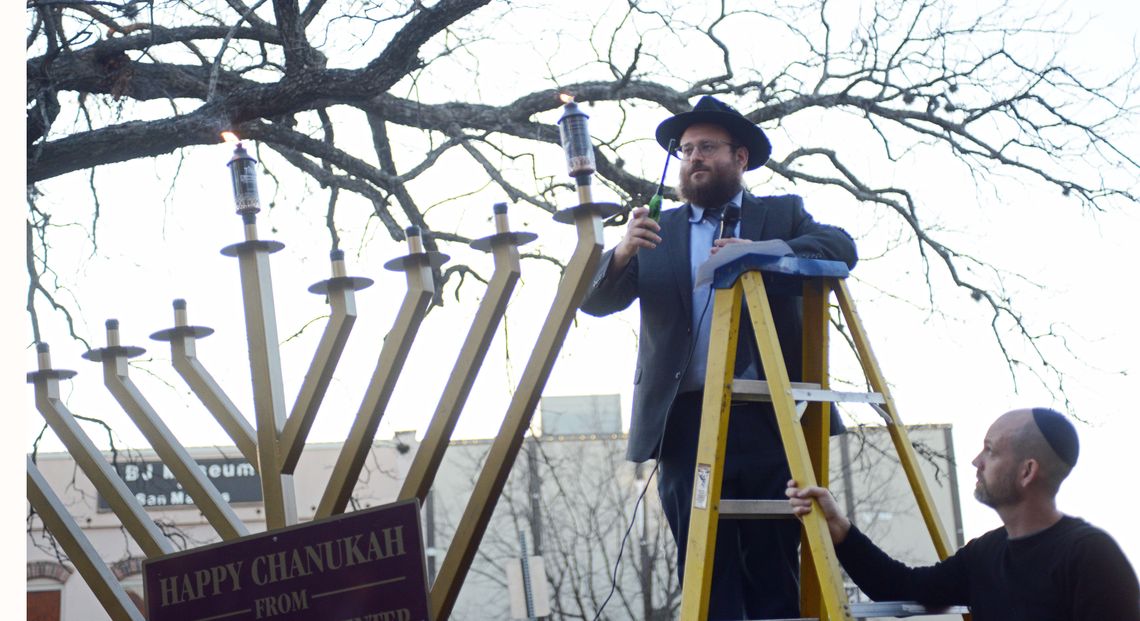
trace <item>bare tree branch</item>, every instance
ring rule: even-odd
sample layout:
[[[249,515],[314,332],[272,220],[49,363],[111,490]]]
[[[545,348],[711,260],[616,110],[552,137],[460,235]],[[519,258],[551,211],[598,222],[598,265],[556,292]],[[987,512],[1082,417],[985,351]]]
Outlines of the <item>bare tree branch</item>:
[[[1091,212],[1136,206],[1140,156],[1126,140],[1136,115],[1135,58],[1107,76],[1082,71],[1064,60],[1063,43],[1075,29],[1061,14],[1017,14],[1003,3],[971,14],[944,0],[878,0],[857,15],[828,0],[740,8],[723,2],[692,7],[630,1],[600,15],[541,31],[526,53],[545,74],[481,92],[514,68],[499,59],[510,28],[524,41],[536,25],[515,23],[514,5],[484,9],[488,0],[348,4],[337,0],[274,0],[272,23],[263,1],[229,0],[220,8],[181,0],[145,16],[128,4],[41,0],[28,5],[26,78],[28,183],[46,187],[67,174],[216,145],[221,130],[235,130],[270,153],[278,180],[297,174],[330,190],[321,207],[332,248],[341,246],[349,203],[362,196],[386,236],[400,241],[405,224],[421,226],[429,249],[471,241],[472,232],[432,214],[433,206],[492,188],[533,213],[551,213],[570,184],[540,166],[560,145],[555,115],[563,92],[598,110],[597,181],[627,207],[644,204],[657,188],[656,165],[638,166],[652,140],[644,128],[662,117],[688,110],[698,95],[717,95],[766,128],[788,129],[837,122],[867,137],[866,164],[831,137],[806,137],[768,163],[768,170],[791,185],[840,189],[853,206],[880,210],[900,231],[898,238],[862,251],[875,256],[908,253],[927,282],[928,307],[935,308],[943,278],[989,309],[987,326],[1015,383],[1028,377],[1063,395],[1064,374],[1054,357],[1070,350],[1064,327],[1027,314],[1010,291],[1040,286],[1009,272],[932,223],[931,203],[941,190],[895,179],[894,171],[919,154],[936,152],[951,160],[981,189],[1004,179],[1069,198],[1077,208]],[[36,211],[33,190],[28,225],[40,254],[29,251],[28,307],[36,339],[44,327],[34,312],[39,299],[62,312],[57,289],[40,279],[47,271],[47,215]],[[455,162],[481,180],[438,196],[419,193]],[[452,265],[442,277],[478,277],[472,266]],[[756,55],[755,37],[774,35],[782,42]],[[523,255],[561,266],[559,260],[540,250]],[[696,55],[714,60],[703,65],[676,61]],[[370,125],[363,147],[357,139],[362,121]],[[96,197],[103,176],[91,181]]]

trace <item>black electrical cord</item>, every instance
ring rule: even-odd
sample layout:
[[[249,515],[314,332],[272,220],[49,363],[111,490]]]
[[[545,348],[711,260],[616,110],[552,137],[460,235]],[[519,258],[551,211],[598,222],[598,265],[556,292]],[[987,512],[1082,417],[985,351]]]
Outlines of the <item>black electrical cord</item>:
[[[593,621],[598,621],[601,617],[602,612],[616,591],[616,583],[625,546],[636,519],[637,511],[648,489],[649,485],[659,468],[660,454],[663,445],[664,437],[672,407],[670,407],[666,414],[658,444],[654,468],[646,479],[646,482],[637,499],[629,523],[621,541],[611,580],[611,589],[597,611]],[[699,331],[712,299],[712,287],[710,286],[709,292],[696,325]],[[695,334],[682,369],[687,369],[697,344],[697,339]],[[683,545],[679,541],[676,545]]]

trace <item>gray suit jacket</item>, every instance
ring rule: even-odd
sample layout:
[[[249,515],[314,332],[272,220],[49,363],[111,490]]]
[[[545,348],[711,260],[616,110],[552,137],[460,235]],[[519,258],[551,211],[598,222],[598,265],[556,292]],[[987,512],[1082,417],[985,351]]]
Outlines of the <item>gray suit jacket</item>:
[[[634,376],[633,407],[627,458],[639,462],[655,458],[668,412],[676,396],[692,344],[692,283],[689,242],[690,207],[686,205],[663,212],[660,219],[662,243],[652,250],[641,249],[624,271],[607,275],[613,249],[605,253],[591,289],[581,307],[588,314],[602,316],[625,309],[636,299],[640,300],[641,318],[637,367]],[[844,261],[849,267],[854,267],[857,257],[854,240],[840,228],[817,223],[804,208],[800,196],[754,197],[746,192],[742,201],[740,237],[757,241],[780,239],[788,243],[797,257]],[[802,365],[802,300],[798,297],[771,295],[770,300],[777,332],[792,381],[799,381]],[[743,316],[740,346],[754,349],[754,340],[747,319]],[[751,359],[738,353],[738,371]]]

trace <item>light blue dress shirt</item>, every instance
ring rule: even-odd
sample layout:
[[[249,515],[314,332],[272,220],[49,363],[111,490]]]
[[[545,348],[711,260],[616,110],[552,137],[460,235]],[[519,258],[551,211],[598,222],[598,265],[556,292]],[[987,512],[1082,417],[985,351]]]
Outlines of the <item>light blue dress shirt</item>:
[[[706,371],[712,310],[712,292],[709,283],[694,289],[692,293],[692,326],[695,337],[690,363],[686,367],[680,386],[680,392],[703,391]],[[713,222],[705,218],[705,207],[691,204],[690,231],[690,252],[691,282],[696,282],[698,269],[709,258],[711,249],[720,227],[719,222]],[[732,204],[739,208],[742,203],[743,190],[725,204]],[[731,237],[738,237],[740,224],[738,220],[732,233]]]

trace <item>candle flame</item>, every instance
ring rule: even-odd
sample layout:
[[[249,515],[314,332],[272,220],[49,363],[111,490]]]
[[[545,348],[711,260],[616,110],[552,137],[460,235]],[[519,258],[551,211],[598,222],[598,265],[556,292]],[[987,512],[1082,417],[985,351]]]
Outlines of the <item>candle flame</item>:
[[[564,104],[568,104],[574,102],[574,96],[567,93],[560,93],[558,97]]]
[[[225,143],[230,144],[235,144],[240,142],[239,137],[235,133],[228,131],[223,131],[221,135]]]

